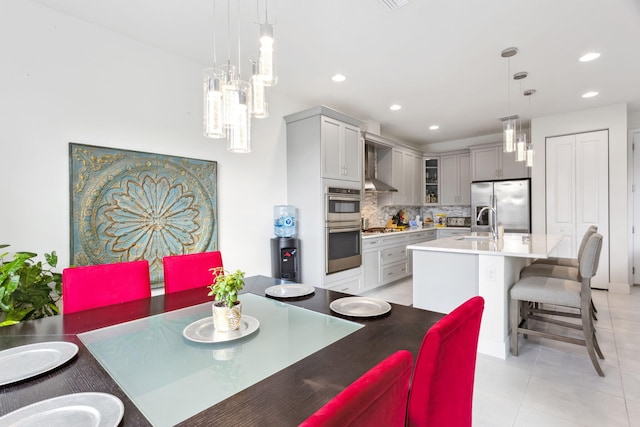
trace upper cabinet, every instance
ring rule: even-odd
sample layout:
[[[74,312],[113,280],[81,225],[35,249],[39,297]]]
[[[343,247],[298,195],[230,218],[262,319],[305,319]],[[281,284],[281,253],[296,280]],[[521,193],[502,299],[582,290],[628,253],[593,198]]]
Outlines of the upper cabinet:
[[[439,174],[440,184],[440,205],[470,205],[470,155],[468,151],[463,151],[459,152],[449,153],[440,156],[440,170]]]
[[[399,148],[394,148],[385,152],[378,151],[378,177],[388,182],[399,191],[395,192],[385,193],[380,193],[378,197],[378,203],[381,205],[396,205],[415,206],[422,205],[422,154]]]
[[[438,157],[426,157],[424,160],[424,167],[425,171],[424,178],[424,204],[428,205],[437,204],[439,203],[440,190],[439,187],[439,163],[440,161]]]
[[[506,179],[525,178],[529,176],[529,172],[525,162],[515,162],[515,153],[503,153],[502,144],[497,144],[483,145],[470,147],[471,175],[471,181],[477,181],[501,179]]]
[[[310,179],[317,178],[324,178],[362,183],[363,173],[363,161],[364,147],[359,128],[362,122],[337,111],[324,106],[320,106],[284,117],[287,123],[287,162],[289,171],[296,171],[295,176],[305,176]]]
[[[323,115],[321,118],[322,178],[338,179],[357,182],[362,181],[363,171],[363,147],[361,143],[359,127],[354,126],[334,119]]]

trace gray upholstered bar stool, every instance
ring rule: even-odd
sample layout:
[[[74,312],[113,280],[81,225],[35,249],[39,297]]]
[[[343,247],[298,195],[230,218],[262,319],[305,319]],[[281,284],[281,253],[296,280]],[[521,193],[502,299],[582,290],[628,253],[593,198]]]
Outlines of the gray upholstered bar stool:
[[[554,269],[551,267],[546,267],[547,265],[563,267],[568,267],[578,269],[579,265],[579,260],[586,244],[591,235],[597,232],[597,226],[593,225],[587,229],[579,246],[577,258],[552,257],[546,258],[541,258],[536,260],[529,266],[523,269],[531,271],[531,273],[524,273],[526,278],[527,275],[549,275],[547,274],[534,274],[536,273],[549,271],[552,275]],[[560,275],[567,274],[571,274],[573,277],[573,271],[566,273],[564,269],[556,269],[556,274]],[[521,271],[521,278],[523,274]],[[577,271],[576,273],[575,272],[577,278]]]
[[[511,304],[510,302],[511,354],[518,356],[518,334],[537,336],[585,346],[596,370],[600,376],[605,376],[595,355],[604,359],[596,338],[592,317],[591,298],[591,278],[596,274],[602,245],[602,235],[594,233],[587,241],[579,263],[581,282],[557,278],[536,276],[528,276],[520,279],[510,290]],[[585,338],[581,339],[537,330],[530,324],[529,320],[535,320],[582,331]],[[572,317],[581,319],[580,324],[555,319],[557,315]],[[548,304],[555,305],[558,310],[550,310],[537,307],[541,304]],[[578,313],[562,310],[562,308],[578,309]]]
[[[597,233],[597,226],[593,225],[586,230],[578,250],[578,258],[566,258],[554,257],[537,259],[536,261],[522,270],[520,274],[521,279],[526,277],[535,276],[540,276],[571,280],[581,282],[582,278],[580,277],[579,262],[587,242],[592,234]],[[597,320],[595,314],[598,311],[592,301],[590,301],[594,314],[594,319]]]

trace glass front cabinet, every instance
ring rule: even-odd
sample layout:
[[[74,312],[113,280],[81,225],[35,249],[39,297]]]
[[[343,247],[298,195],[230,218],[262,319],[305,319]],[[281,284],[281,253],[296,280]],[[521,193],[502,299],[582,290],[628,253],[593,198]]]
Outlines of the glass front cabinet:
[[[435,205],[440,203],[439,198],[439,157],[425,157],[424,161],[425,173],[425,182],[424,205]]]

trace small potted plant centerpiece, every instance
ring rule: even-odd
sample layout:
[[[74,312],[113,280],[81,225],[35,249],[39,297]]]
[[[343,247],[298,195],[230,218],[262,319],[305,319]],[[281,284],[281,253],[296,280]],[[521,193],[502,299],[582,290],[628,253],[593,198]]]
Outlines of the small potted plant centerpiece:
[[[232,273],[224,270],[222,266],[210,269],[214,277],[213,282],[210,286],[209,296],[214,296],[215,300],[212,307],[214,327],[217,331],[226,332],[237,330],[241,325],[242,305],[238,298],[238,292],[244,287],[244,275],[246,274],[239,269]]]

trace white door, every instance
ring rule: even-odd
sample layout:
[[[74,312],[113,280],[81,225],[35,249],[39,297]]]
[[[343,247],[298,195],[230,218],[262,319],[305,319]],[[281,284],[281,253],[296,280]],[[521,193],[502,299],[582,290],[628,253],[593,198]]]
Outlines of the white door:
[[[587,228],[592,225],[598,226],[598,232],[603,235],[603,243],[597,275],[592,280],[592,287],[607,289],[609,281],[609,226],[608,159],[608,131],[599,131],[558,137],[547,138],[546,163],[547,175],[547,233],[552,234],[562,234],[564,237],[559,250],[559,256],[577,258],[577,249]]]
[[[633,145],[633,202],[634,216],[633,225],[634,229],[633,240],[633,266],[634,270],[633,281],[634,284],[640,283],[640,129],[632,131]]]
[[[576,256],[575,215],[575,135],[548,138],[546,144],[546,217],[547,234],[556,234],[564,236],[556,250],[556,256],[572,258]]]

